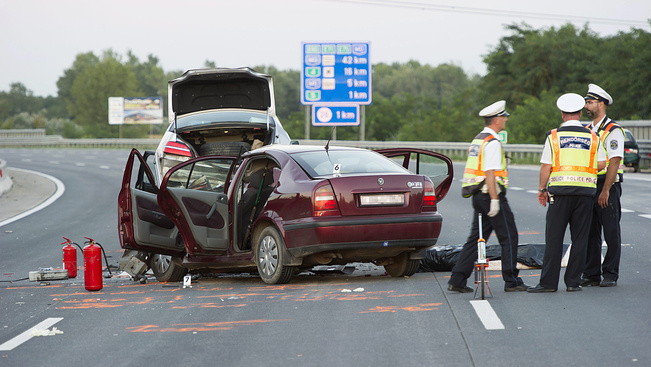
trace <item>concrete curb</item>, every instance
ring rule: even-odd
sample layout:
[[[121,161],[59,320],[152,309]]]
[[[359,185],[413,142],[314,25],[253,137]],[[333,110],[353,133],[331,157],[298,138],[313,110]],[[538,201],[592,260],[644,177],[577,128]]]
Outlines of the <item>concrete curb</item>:
[[[11,188],[13,183],[10,177],[5,170],[6,165],[6,161],[0,159],[0,196],[1,196],[6,192],[8,192]]]

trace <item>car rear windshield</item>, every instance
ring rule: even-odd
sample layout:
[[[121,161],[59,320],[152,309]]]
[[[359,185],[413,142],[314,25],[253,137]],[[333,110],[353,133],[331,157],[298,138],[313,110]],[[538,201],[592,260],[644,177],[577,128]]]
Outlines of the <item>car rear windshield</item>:
[[[211,112],[197,113],[181,117],[177,119],[177,129],[182,130],[185,128],[197,127],[197,126],[214,124],[231,123],[238,126],[243,123],[262,124],[266,124],[267,120],[267,115],[263,113],[259,113],[247,111],[220,111],[218,112]],[[273,119],[269,117],[270,124],[273,124]]]
[[[345,150],[341,150],[326,152],[325,149],[322,151],[302,152],[291,154],[292,158],[313,178],[331,177],[338,174],[343,175],[369,174],[376,173],[410,173],[406,169],[383,156],[377,153],[371,151],[357,150],[351,151]]]

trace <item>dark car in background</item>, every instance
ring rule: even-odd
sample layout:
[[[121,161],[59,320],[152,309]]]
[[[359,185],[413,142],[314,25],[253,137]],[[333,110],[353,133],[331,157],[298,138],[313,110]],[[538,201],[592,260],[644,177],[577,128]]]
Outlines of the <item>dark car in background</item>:
[[[639,165],[640,157],[638,145],[632,133],[628,130],[624,129],[625,136],[624,151],[624,165],[628,167],[632,167],[635,173],[639,171]]]
[[[406,148],[374,151],[359,148],[276,144],[261,147],[238,156],[215,155],[193,158],[168,169],[159,187],[145,157],[134,149],[128,159],[118,200],[118,223],[121,248],[138,251],[160,281],[178,281],[188,272],[257,272],[264,282],[272,284],[288,283],[294,274],[318,265],[343,265],[353,262],[371,262],[383,266],[389,275],[398,277],[414,275],[427,248],[435,245],[440,233],[443,219],[436,206],[447,194],[453,178],[452,161],[444,155],[426,150]]]

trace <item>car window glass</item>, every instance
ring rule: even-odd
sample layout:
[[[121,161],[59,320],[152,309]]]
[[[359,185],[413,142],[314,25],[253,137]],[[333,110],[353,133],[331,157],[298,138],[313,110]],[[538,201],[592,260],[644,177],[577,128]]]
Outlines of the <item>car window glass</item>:
[[[625,141],[628,142],[633,142],[634,140],[634,138],[631,132],[627,131],[625,131]]]
[[[444,160],[437,157],[425,154],[411,154],[408,163],[408,170],[414,173],[428,176],[432,181],[435,187],[441,184],[449,175],[449,171],[447,163]],[[405,160],[405,155],[400,155],[389,158],[397,164],[402,165]]]
[[[224,192],[224,190],[233,159],[219,158],[203,160],[182,167],[173,172],[168,179],[167,187],[174,188],[182,188],[205,191]]]
[[[438,187],[450,174],[447,163],[443,160],[437,157],[432,156],[424,154],[419,154],[419,174],[425,175],[429,177],[432,181],[435,187]],[[412,166],[412,162],[410,159],[410,167]]]
[[[291,154],[295,161],[312,177],[325,177],[332,176],[335,172],[338,164],[338,173],[342,175],[346,175],[370,173],[404,173],[407,171],[399,165],[379,154],[369,151],[333,151],[327,152],[325,150],[314,152],[304,152]]]
[[[217,123],[251,123],[266,124],[267,120],[266,114],[257,112],[243,111],[219,111],[217,112],[204,112],[192,114],[178,118],[176,124],[178,129],[182,129],[188,127],[200,125],[205,125]],[[272,117],[269,122],[273,124]]]

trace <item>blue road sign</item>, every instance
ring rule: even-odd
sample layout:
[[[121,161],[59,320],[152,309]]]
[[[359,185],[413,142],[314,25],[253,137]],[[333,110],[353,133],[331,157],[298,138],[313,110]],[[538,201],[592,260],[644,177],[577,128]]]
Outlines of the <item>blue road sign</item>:
[[[357,126],[360,124],[359,113],[359,105],[327,105],[315,104],[312,109],[312,126]]]
[[[371,75],[370,42],[302,42],[303,60],[303,66],[301,70],[301,103],[305,105],[320,103],[336,104],[341,103],[371,105]]]

